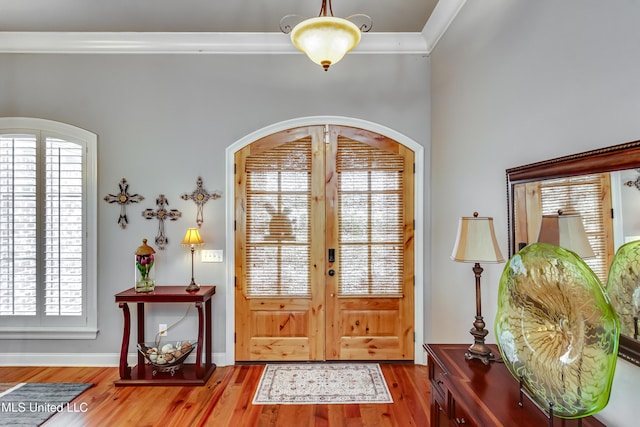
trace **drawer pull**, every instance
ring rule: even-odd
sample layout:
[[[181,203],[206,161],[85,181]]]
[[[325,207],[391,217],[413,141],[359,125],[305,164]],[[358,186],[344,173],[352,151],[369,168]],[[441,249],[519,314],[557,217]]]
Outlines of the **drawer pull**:
[[[455,420],[458,425],[462,425],[466,424],[466,420],[463,418],[456,418]]]

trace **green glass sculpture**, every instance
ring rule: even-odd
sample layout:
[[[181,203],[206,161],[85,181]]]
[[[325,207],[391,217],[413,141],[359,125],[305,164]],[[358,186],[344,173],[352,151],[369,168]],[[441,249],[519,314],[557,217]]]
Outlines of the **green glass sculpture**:
[[[599,280],[583,260],[571,251],[547,243],[534,243],[524,248],[510,259],[501,276],[498,298],[498,309],[495,322],[495,333],[501,354],[507,367],[514,377],[521,382],[532,399],[542,408],[547,410],[552,407],[554,415],[563,418],[579,418],[599,412],[608,403],[616,363],[620,329],[617,316]]]
[[[621,334],[636,338],[638,324],[637,323],[640,316],[640,241],[632,241],[620,247],[616,253],[609,271],[608,279],[606,287],[611,303],[618,314],[621,324]]]

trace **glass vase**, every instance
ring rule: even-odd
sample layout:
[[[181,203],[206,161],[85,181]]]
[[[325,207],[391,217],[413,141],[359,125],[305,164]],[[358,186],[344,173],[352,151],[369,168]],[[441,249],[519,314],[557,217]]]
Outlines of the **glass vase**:
[[[147,245],[147,239],[143,239],[143,244],[137,250],[135,254],[135,292],[152,292],[155,288],[155,280],[153,276],[153,267],[155,263],[155,250],[151,247]]]

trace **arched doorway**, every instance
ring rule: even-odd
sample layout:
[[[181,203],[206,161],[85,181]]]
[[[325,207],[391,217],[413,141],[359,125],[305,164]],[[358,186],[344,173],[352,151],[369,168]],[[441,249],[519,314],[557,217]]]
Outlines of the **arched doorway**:
[[[422,258],[422,147],[387,128],[352,119],[316,117],[281,123],[243,138],[227,150],[227,169],[235,171],[234,180],[227,188],[227,218],[233,227],[227,228],[227,269],[230,286],[226,287],[227,315],[227,355],[233,354],[232,362],[248,360],[413,360],[419,358],[414,337],[422,334],[422,265],[414,261]]]

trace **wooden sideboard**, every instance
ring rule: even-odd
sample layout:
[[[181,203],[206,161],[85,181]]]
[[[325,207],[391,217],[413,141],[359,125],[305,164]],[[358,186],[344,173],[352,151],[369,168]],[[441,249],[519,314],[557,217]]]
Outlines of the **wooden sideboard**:
[[[471,427],[544,427],[550,424],[547,416],[527,397],[523,397],[523,407],[519,406],[520,396],[518,383],[502,362],[492,362],[487,365],[476,359],[470,360],[465,359],[464,354],[469,345],[453,344],[424,344],[424,348],[428,354],[428,370],[431,388],[430,418],[431,426],[444,427],[460,426]],[[553,418],[553,427],[580,426],[580,420],[570,420]],[[586,427],[605,426],[593,417],[582,418],[582,426]],[[494,355],[500,354],[496,346],[492,344],[491,348]]]

